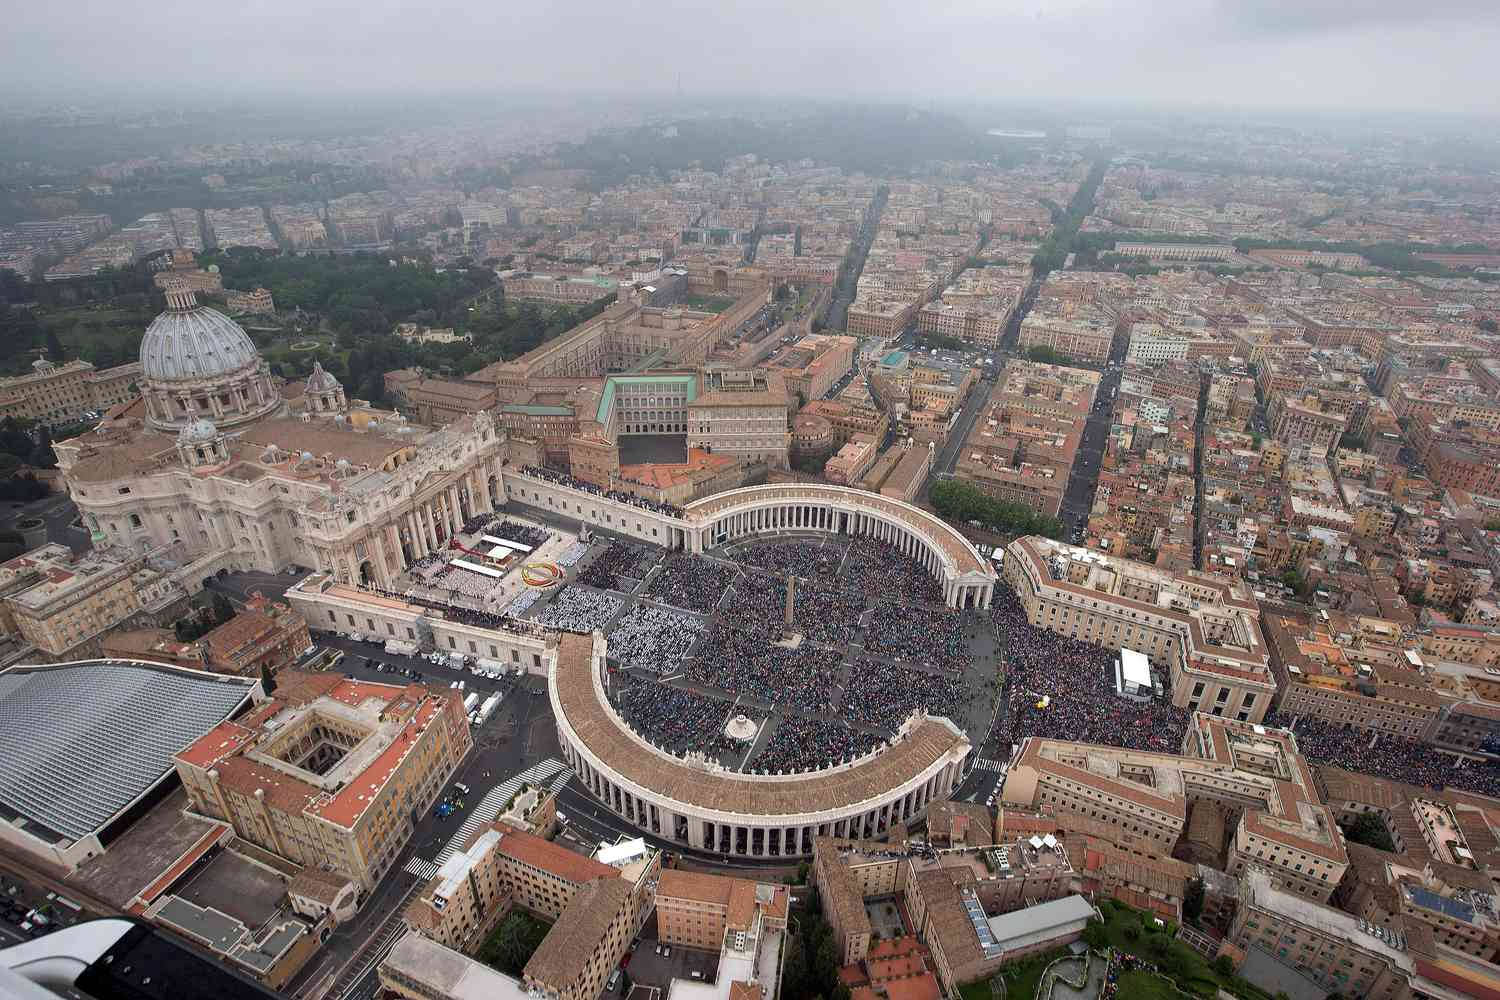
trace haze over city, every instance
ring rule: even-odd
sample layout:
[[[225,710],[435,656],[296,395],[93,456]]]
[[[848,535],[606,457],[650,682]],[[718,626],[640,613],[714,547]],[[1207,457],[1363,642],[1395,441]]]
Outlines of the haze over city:
[[[364,4],[120,5],[64,0],[9,10],[0,52],[0,733],[0,996],[239,1000],[1491,1000],[1500,995],[1500,142],[1491,81],[1500,17],[1493,2],[1145,0],[1001,4]]]
[[[18,6],[8,13],[0,83],[20,96],[165,96],[201,100],[250,94],[352,95],[479,94],[501,101],[508,93],[658,96],[675,93],[679,79],[690,96],[992,101],[1057,100],[1257,108],[1490,112],[1492,55],[1500,45],[1500,10],[1484,0],[1438,0],[1432,3],[1248,0],[1051,0],[1047,2],[945,4],[922,10],[890,2],[720,4],[656,3],[485,4],[469,2],[351,4],[276,0],[238,6],[174,2],[135,6],[65,0],[58,4]]]

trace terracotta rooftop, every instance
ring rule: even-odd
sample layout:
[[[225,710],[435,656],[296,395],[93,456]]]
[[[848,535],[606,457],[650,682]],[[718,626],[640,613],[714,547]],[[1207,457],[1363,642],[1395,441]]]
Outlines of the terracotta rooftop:
[[[505,825],[496,824],[491,827],[503,834],[496,849],[500,855],[552,874],[566,881],[579,884],[598,878],[619,878],[619,870],[572,851],[561,845]]]
[[[560,991],[577,981],[597,950],[609,926],[623,908],[629,906],[632,896],[632,887],[612,870],[610,876],[597,878],[583,885],[555,923],[525,966],[524,975]]]

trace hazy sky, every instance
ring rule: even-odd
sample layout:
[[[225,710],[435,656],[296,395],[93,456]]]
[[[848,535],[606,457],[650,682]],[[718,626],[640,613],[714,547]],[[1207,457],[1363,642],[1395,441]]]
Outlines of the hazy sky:
[[[499,0],[365,0],[340,4],[319,0],[51,0],[42,4],[8,0],[0,49],[0,85],[19,90],[183,90],[209,96],[250,91],[397,92],[513,88],[546,91],[671,92],[680,73],[684,90],[694,93],[1035,100],[1051,97],[1284,107],[1492,111],[1496,102],[1493,71],[1500,48],[1500,0],[956,0],[767,0],[761,3],[606,0]]]

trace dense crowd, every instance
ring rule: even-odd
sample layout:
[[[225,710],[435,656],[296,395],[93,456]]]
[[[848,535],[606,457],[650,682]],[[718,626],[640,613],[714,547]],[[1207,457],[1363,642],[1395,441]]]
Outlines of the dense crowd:
[[[825,545],[807,538],[764,542],[755,542],[735,548],[727,553],[729,559],[785,577],[789,573],[806,580],[824,580],[833,578],[842,560],[844,550],[841,545]]]
[[[496,524],[491,523],[483,533],[535,549],[544,544],[550,536],[545,530],[530,525],[514,522],[507,519]]]
[[[669,554],[647,588],[646,595],[652,599],[691,611],[708,613],[716,607],[737,573],[735,569],[712,560],[683,554]]]
[[[636,581],[641,580],[654,562],[654,557],[647,549],[616,541],[610,540],[580,572],[577,578],[578,582],[598,588],[629,592],[631,585],[621,585],[621,577]]]
[[[849,682],[839,706],[839,715],[853,723],[893,732],[916,710],[923,709],[929,714],[947,716],[960,725],[959,712],[976,696],[972,686],[963,680],[909,669],[889,660],[879,659],[862,659],[852,664]]]
[[[867,754],[883,742],[879,737],[851,728],[836,720],[803,716],[786,716],[781,719],[766,745],[747,766],[746,771],[774,773],[819,769]]]
[[[829,644],[846,644],[854,638],[864,609],[861,597],[853,592],[798,582],[794,596],[794,630],[813,642]],[[751,571],[741,574],[733,584],[733,604],[744,609],[762,609],[769,623],[784,628],[787,585],[784,578]]]
[[[482,601],[494,592],[499,581],[495,578],[461,567],[450,566],[441,569],[426,579],[429,584],[453,595],[461,595],[475,601]]]
[[[831,696],[840,682],[842,653],[805,644],[795,650],[771,644],[780,638],[780,627],[769,627],[763,614],[740,614],[744,609],[734,606],[715,619],[696,655],[684,663],[684,673],[693,682],[738,694],[764,705],[787,705],[814,712],[828,709]]]
[[[616,704],[625,720],[648,742],[679,756],[696,749],[715,757],[735,746],[723,733],[730,707],[728,703],[693,692],[652,682],[641,682],[627,685],[616,695]]]
[[[600,628],[619,611],[623,603],[620,599],[606,593],[569,586],[558,593],[535,619],[541,623],[571,632],[588,633]]]
[[[578,563],[588,551],[589,544],[584,542],[576,541],[569,545],[557,556],[555,561],[559,566],[570,567]]]
[[[1292,725],[1300,752],[1307,758],[1315,762],[1409,784],[1441,789],[1450,787],[1490,796],[1500,796],[1500,766],[1472,760],[1456,767],[1452,757],[1438,752],[1429,745],[1393,736],[1339,726],[1315,717],[1303,716]],[[1289,726],[1291,722],[1267,716],[1267,725]]]
[[[595,485],[553,470],[531,466],[522,466],[521,472],[539,479],[622,503],[670,516],[681,517],[684,513],[683,509],[670,504],[661,503],[620,491],[604,489]]]
[[[909,603],[944,603],[942,588],[934,576],[918,562],[903,555],[891,545],[868,538],[856,538],[850,543],[841,574],[846,586],[873,599],[898,600]]]
[[[608,633],[608,655],[624,669],[646,669],[660,675],[676,671],[702,632],[702,624],[693,617],[649,604],[640,603],[616,622],[612,631]]]
[[[504,609],[506,614],[516,616],[523,614],[533,606],[540,598],[543,592],[538,589],[528,587],[522,590]]]
[[[497,518],[498,515],[493,512],[485,512],[466,519],[461,526],[462,533],[469,535],[480,533],[484,527]]]
[[[867,650],[901,659],[930,665],[952,671],[962,671],[972,661],[966,649],[963,615],[958,610],[943,608],[915,607],[898,604],[878,604],[873,608],[867,621],[864,644]]]
[[[1000,738],[1014,742],[1032,736],[1118,746],[1161,752],[1180,752],[1189,713],[1159,698],[1144,702],[1128,700],[1116,694],[1113,675],[1114,651],[1030,625],[1013,590],[999,585],[991,609],[992,621],[1005,647],[1007,713],[1001,727]]]

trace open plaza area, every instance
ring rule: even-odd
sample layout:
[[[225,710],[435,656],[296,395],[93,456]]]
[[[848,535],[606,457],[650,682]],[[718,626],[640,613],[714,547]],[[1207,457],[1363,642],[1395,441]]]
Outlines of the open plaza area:
[[[994,633],[972,612],[946,608],[931,575],[890,545],[867,539],[789,534],[733,543],[701,555],[674,553],[600,534],[581,541],[578,533],[543,519],[500,513],[469,522],[449,550],[431,555],[409,572],[403,596],[449,605],[464,615],[514,617],[574,633],[602,632],[608,644],[610,701],[639,736],[676,757],[703,756],[732,771],[778,773],[818,769],[863,756],[885,744],[916,711],[949,717],[974,740],[982,738],[992,717],[997,686]]]

